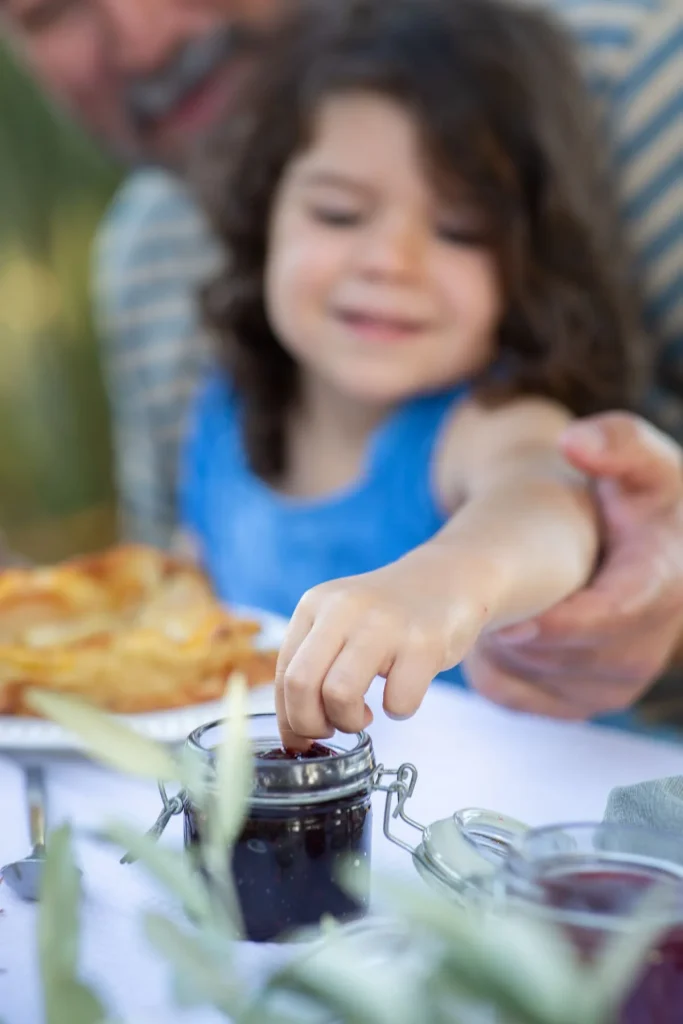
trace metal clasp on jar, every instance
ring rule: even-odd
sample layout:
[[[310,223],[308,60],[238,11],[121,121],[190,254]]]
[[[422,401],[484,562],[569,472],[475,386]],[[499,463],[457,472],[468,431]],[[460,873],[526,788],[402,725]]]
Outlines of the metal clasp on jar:
[[[418,776],[418,772],[415,766],[410,763],[405,763],[395,770],[387,769],[382,765],[377,766],[373,776],[373,790],[387,794],[384,808],[383,831],[388,840],[411,854],[415,853],[415,849],[391,831],[391,819],[399,818],[409,826],[424,834],[425,827],[407,815],[405,808],[406,801],[413,795]],[[396,797],[396,807],[392,806]]]
[[[425,826],[411,818],[405,811],[405,804],[413,794],[417,779],[417,769],[412,764],[406,763],[396,770],[385,769],[383,765],[378,766],[373,777],[374,789],[387,794],[384,811],[384,834],[393,843],[409,853],[418,872],[425,881],[450,895],[461,896],[485,889],[487,879],[491,878],[507,855],[514,841],[526,832],[528,826],[506,816],[480,808],[467,808]],[[420,842],[413,847],[392,832],[391,821],[398,818],[420,833]]]
[[[161,837],[172,817],[183,813],[187,794],[185,790],[181,790],[176,794],[169,797],[164,784],[160,782],[158,787],[163,803],[163,808],[153,826],[145,834],[156,840]],[[132,854],[128,853],[121,858],[120,864],[133,864],[136,859]]]

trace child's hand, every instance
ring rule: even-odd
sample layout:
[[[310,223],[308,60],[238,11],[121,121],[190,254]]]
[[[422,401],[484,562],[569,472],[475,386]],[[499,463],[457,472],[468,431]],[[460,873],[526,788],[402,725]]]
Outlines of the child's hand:
[[[457,664],[474,643],[484,624],[486,610],[472,600],[454,598],[452,580],[447,588],[441,584],[443,573],[435,572],[433,555],[417,566],[414,554],[408,559],[373,573],[326,583],[309,591],[297,607],[280,653],[276,678],[276,700],[279,726],[285,746],[307,748],[307,740],[330,737],[336,729],[350,734],[368,726],[373,717],[363,698],[376,676],[385,676],[384,711],[393,718],[408,718],[418,709],[432,679],[443,670]]]

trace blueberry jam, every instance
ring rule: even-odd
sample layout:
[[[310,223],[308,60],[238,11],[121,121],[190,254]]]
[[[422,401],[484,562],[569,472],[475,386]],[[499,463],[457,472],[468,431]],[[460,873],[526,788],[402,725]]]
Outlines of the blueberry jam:
[[[290,761],[294,760],[299,761],[331,757],[335,756],[334,751],[322,744],[314,742],[308,750],[304,751],[297,751],[287,748],[274,748],[258,755],[259,760],[276,760],[281,761],[285,760]]]
[[[304,798],[292,804],[267,806],[252,804],[247,820],[233,850],[232,867],[247,939],[258,942],[276,940],[294,929],[317,924],[325,914],[343,921],[361,916],[367,909],[367,894],[359,900],[348,895],[338,884],[337,876],[341,866],[355,865],[362,870],[370,858],[372,821],[370,785],[366,780],[353,793],[334,799],[310,802]],[[336,752],[320,744],[315,744],[304,753],[275,748],[257,754],[256,763],[264,761],[310,761],[338,756]],[[185,805],[185,842],[188,847],[195,845],[202,835],[202,819],[193,807]]]

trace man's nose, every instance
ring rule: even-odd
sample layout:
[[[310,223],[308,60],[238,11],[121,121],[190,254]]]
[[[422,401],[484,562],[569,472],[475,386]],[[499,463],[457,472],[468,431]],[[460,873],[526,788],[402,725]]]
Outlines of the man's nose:
[[[152,72],[165,64],[172,55],[187,39],[187,18],[175,0],[99,0],[105,23],[111,57],[120,71],[131,74],[143,74]]]

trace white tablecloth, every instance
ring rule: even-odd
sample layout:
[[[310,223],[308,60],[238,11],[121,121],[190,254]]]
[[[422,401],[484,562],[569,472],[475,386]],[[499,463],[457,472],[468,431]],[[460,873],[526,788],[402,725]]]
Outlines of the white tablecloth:
[[[409,813],[420,822],[430,822],[467,805],[500,810],[534,825],[556,821],[601,820],[612,787],[683,772],[683,748],[633,735],[582,725],[560,723],[508,714],[456,689],[434,685],[417,717],[405,723],[391,722],[378,710],[371,730],[378,760],[393,769],[406,760],[416,764],[420,775]],[[140,931],[137,910],[160,904],[161,899],[138,867],[120,867],[116,853],[82,841],[78,850],[87,896],[84,913],[83,972],[111,1005],[111,1016],[131,1024],[214,1024],[214,1014],[180,1014],[171,1009],[166,970],[150,955]],[[47,760],[50,824],[70,819],[76,828],[101,825],[104,819],[122,818],[146,828],[153,822],[160,806],[155,786],[121,777],[72,757]],[[0,891],[0,1019],[5,1024],[40,1024],[44,1021],[38,984],[34,940],[35,908],[21,903],[3,886]],[[22,774],[14,761],[0,757],[0,865],[25,854],[28,848]],[[382,835],[382,794],[376,795],[373,867],[412,871],[410,858]],[[173,820],[163,841],[181,843],[180,820]],[[375,690],[370,701],[379,710],[382,696]]]

